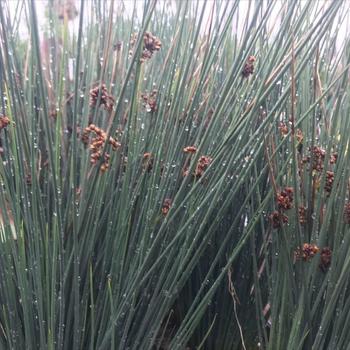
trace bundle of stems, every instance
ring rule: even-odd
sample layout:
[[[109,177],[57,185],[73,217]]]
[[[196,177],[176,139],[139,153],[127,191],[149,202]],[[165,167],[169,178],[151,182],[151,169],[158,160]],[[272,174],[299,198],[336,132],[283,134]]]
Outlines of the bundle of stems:
[[[0,215],[0,349],[315,349],[346,349],[350,343],[349,322],[350,207],[349,112],[349,41],[342,33],[347,23],[347,2],[338,1],[163,1],[148,0],[128,2],[93,0],[48,0],[46,10],[40,8],[45,2],[3,0],[0,5],[0,158]]]

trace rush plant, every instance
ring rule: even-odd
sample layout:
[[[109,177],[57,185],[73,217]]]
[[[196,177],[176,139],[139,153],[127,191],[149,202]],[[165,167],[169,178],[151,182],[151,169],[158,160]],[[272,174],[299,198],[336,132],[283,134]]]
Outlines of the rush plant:
[[[349,320],[350,267],[349,110],[349,41],[344,35],[348,9],[346,1],[158,1],[150,0],[129,2],[93,0],[36,2],[3,0],[0,5],[0,82],[1,100],[0,123],[0,206],[1,210],[0,269],[0,349],[270,349],[346,349],[350,343]]]

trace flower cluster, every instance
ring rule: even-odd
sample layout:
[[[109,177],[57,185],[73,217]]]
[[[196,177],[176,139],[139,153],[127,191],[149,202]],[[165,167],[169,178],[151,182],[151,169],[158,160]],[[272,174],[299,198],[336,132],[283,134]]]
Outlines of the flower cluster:
[[[10,119],[6,116],[0,116],[0,130],[1,130],[7,127],[10,123]]]
[[[305,225],[306,223],[306,208],[304,206],[300,206],[298,209],[298,213],[299,221],[300,225]]]
[[[300,248],[299,246],[297,249],[294,253],[296,260],[301,260],[307,261],[311,260],[319,251],[319,248],[314,244],[304,243],[302,247]]]
[[[242,74],[243,78],[247,78],[254,73],[254,63],[256,60],[257,59],[253,56],[249,56],[246,62],[242,71]]]
[[[109,94],[107,88],[105,84],[100,85],[102,86],[97,86],[94,88],[90,90],[90,107],[95,108],[97,105],[99,99],[99,106],[103,106],[107,111],[112,111],[115,101],[113,97]]]
[[[330,171],[327,171],[326,174],[326,179],[325,186],[324,188],[327,193],[328,197],[329,196],[332,189],[332,187],[334,180],[334,172]]]
[[[288,210],[292,208],[293,198],[293,188],[291,187],[286,187],[285,189],[278,193],[277,194],[277,202],[278,208],[282,211]]]
[[[90,159],[91,163],[95,165],[103,156],[104,160],[100,168],[102,172],[106,171],[109,167],[110,154],[106,152],[102,155],[103,149],[107,139],[107,135],[105,131],[98,127],[93,124],[91,124],[84,129],[81,138],[82,142],[86,145],[89,143],[89,139],[91,134],[95,136],[91,139],[90,146],[90,153],[91,151]],[[121,145],[114,137],[110,137],[108,141],[114,151],[116,151]]]
[[[276,197],[277,201],[278,210],[272,212],[269,217],[270,221],[271,224],[274,229],[278,229],[279,228],[284,224],[288,223],[288,218],[284,213],[285,211],[290,209],[292,208],[293,198],[293,192],[294,192],[292,187],[285,187],[282,191],[278,192]]]
[[[299,260],[310,261],[319,251],[320,253],[320,261],[319,266],[323,272],[330,266],[332,257],[332,252],[330,248],[329,247],[325,247],[320,250],[320,249],[317,245],[308,243],[304,243],[301,249],[299,246],[295,251],[294,254],[295,260]]]
[[[152,170],[153,166],[154,158],[152,153],[148,152],[145,152],[143,156],[143,166],[146,171],[149,172]]]
[[[184,153],[191,154],[195,154],[197,150],[198,149],[194,146],[188,146],[184,148],[183,151]]]
[[[157,90],[153,90],[152,92],[148,94],[146,93],[141,94],[141,99],[142,97],[143,104],[146,109],[147,112],[151,112],[153,113],[157,111]]]
[[[280,228],[283,224],[287,224],[288,222],[288,217],[284,214],[278,211],[274,211],[270,214],[269,219],[271,224],[274,229],[276,229]]]
[[[162,208],[162,213],[165,217],[167,215],[169,210],[170,210],[172,202],[171,199],[167,198],[166,198],[163,203]]]
[[[346,224],[350,224],[350,203],[349,201],[345,204],[344,209],[344,221]]]
[[[287,124],[283,122],[280,122],[278,128],[281,134],[281,136],[285,137],[288,133],[289,131]]]
[[[202,176],[204,172],[210,164],[212,160],[213,159],[208,156],[201,156],[198,161],[195,171],[195,174],[194,174],[197,179],[201,177]]]
[[[143,44],[142,55],[140,61],[141,62],[143,62],[151,58],[154,52],[160,50],[161,46],[162,45],[160,40],[149,32],[145,32],[143,39]],[[131,39],[130,46],[131,47],[130,54],[132,54],[132,49],[135,45],[137,40],[138,35],[134,34]]]
[[[322,271],[326,272],[324,271],[330,266],[332,257],[332,252],[330,248],[328,247],[323,247],[321,251],[321,260],[319,266],[322,270]]]

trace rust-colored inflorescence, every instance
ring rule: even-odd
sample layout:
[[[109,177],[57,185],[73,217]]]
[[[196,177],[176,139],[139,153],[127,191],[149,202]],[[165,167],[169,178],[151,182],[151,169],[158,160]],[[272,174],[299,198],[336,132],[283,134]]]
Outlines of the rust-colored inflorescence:
[[[300,225],[305,225],[306,223],[306,207],[302,206],[301,205],[298,209],[298,211],[299,221]]]
[[[198,149],[194,146],[188,146],[184,148],[183,151],[184,153],[191,154],[195,154],[197,150]]]
[[[274,211],[270,214],[269,219],[271,224],[274,229],[278,229],[279,228],[283,225],[288,223],[288,217],[284,214],[278,211]]]
[[[242,74],[243,78],[247,78],[254,73],[254,63],[256,60],[257,59],[253,56],[249,56],[246,62],[242,71]]]
[[[329,195],[332,189],[332,187],[334,180],[334,172],[330,171],[327,171],[326,174],[326,179],[325,186],[324,188],[327,193],[327,195]]]
[[[347,203],[345,203],[344,208],[344,221],[346,224],[350,224],[350,201],[347,201]]]
[[[142,55],[140,61],[141,62],[143,62],[151,58],[153,54],[155,51],[159,51],[162,45],[160,40],[149,32],[145,32],[143,39],[143,44]],[[131,51],[130,49],[130,55],[132,55],[132,50],[136,43],[138,35],[136,33],[132,36],[130,44]]]
[[[332,257],[332,252],[330,248],[328,247],[323,247],[321,251],[321,257],[319,267],[325,272],[328,267],[330,266]]]
[[[153,154],[149,152],[145,152],[143,156],[143,168],[148,172],[149,172],[153,169],[153,165],[154,159]]]
[[[91,163],[95,165],[102,156],[103,149],[107,139],[107,135],[105,131],[93,124],[91,124],[84,129],[81,138],[82,142],[86,145],[90,144],[90,153],[91,151],[90,159]],[[104,173],[109,167],[110,154],[106,152],[103,155],[104,161],[99,169]],[[116,151],[121,145],[114,137],[110,137],[108,141],[114,151]],[[95,135],[93,136],[90,141],[90,136],[91,134]]]
[[[98,101],[100,95],[99,106],[101,106],[101,105],[108,111],[112,111],[115,101],[113,97],[109,94],[107,88],[105,84],[100,85],[102,86],[97,86],[94,88],[90,90],[90,107],[94,108],[95,106],[96,108]]]
[[[201,156],[198,161],[195,171],[195,174],[194,174],[196,178],[200,178],[211,162],[212,160],[213,159],[208,156]]]
[[[166,198],[163,203],[162,208],[162,213],[165,217],[167,215],[171,207],[172,202],[171,199],[167,198]]]
[[[277,194],[277,204],[279,209],[284,211],[292,208],[293,198],[293,192],[294,192],[292,187],[285,187],[285,189],[278,193]]]
[[[287,135],[289,131],[287,124],[283,122],[280,122],[278,128],[281,134],[282,137],[283,135],[283,137]]]
[[[10,119],[6,116],[0,116],[0,130],[1,130],[7,127],[10,123]]]
[[[332,153],[330,156],[330,164],[335,164],[338,158],[338,153],[334,152],[336,153]]]
[[[147,112],[151,112],[153,113],[157,111],[157,90],[153,90],[150,94],[146,93],[141,94],[141,99],[142,97],[143,104],[146,109]]]
[[[307,261],[311,260],[319,251],[319,249],[316,244],[304,243],[301,249],[299,246],[296,251],[294,253],[296,260],[301,260]]]

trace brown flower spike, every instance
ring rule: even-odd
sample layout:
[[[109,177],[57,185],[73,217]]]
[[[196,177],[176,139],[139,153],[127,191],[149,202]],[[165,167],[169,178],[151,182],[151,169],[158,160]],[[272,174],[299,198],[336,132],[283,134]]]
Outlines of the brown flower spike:
[[[171,199],[167,198],[166,198],[163,203],[162,208],[162,213],[165,217],[167,215],[169,210],[170,210],[172,202]]]
[[[242,76],[243,78],[247,78],[254,73],[254,63],[256,60],[257,59],[253,56],[249,56],[246,62],[242,71]]]
[[[146,93],[141,94],[141,99],[142,97],[143,104],[146,109],[147,112],[151,112],[153,113],[157,111],[157,90],[153,90],[152,92],[148,94]]]
[[[213,159],[208,156],[201,156],[198,161],[195,171],[195,176],[196,178],[200,178],[203,174],[204,172],[210,164],[212,160]]]
[[[107,111],[112,111],[115,101],[113,97],[109,94],[107,88],[105,84],[100,85],[102,86],[97,86],[94,88],[90,90],[90,107],[95,108],[99,100],[99,106],[103,106]]]
[[[145,32],[143,39],[143,44],[142,55],[140,61],[141,62],[143,62],[151,58],[154,52],[160,50],[161,46],[162,45],[160,40],[149,32]],[[132,37],[130,44],[131,49],[130,51],[130,55],[132,55],[132,50],[136,43],[138,35],[134,34]]]
[[[0,116],[0,130],[1,130],[7,127],[10,123],[10,119],[6,116]]]
[[[321,251],[321,259],[319,267],[321,268],[324,273],[328,267],[329,267],[331,263],[332,253],[331,249],[328,247],[323,247]]]
[[[285,189],[278,193],[277,194],[277,204],[279,209],[284,211],[292,208],[293,198],[293,192],[294,192],[292,187],[286,187]]]
[[[184,148],[183,151],[184,153],[191,154],[195,154],[197,150],[198,149],[194,146],[188,146]]]
[[[270,215],[269,218],[270,222],[272,225],[273,229],[277,229],[281,227],[283,225],[288,223],[288,217],[282,213],[277,211],[273,211]]]
[[[89,148],[91,153],[90,157],[90,161],[94,166],[102,156],[103,149],[107,139],[107,135],[105,131],[93,124],[91,124],[84,129],[81,138],[82,142],[88,146],[91,134],[95,135],[92,137]],[[109,167],[110,154],[106,152],[103,155],[104,161],[99,169],[104,173]],[[121,145],[117,140],[112,137],[110,137],[108,141],[114,151],[116,151]]]
[[[294,254],[297,261],[303,259],[301,260],[307,261],[311,260],[319,251],[319,248],[314,244],[304,243],[302,247],[303,248],[298,247]]]
[[[148,172],[150,172],[153,168],[154,157],[153,157],[152,153],[148,152],[145,152],[143,156],[143,165],[144,169]]]

